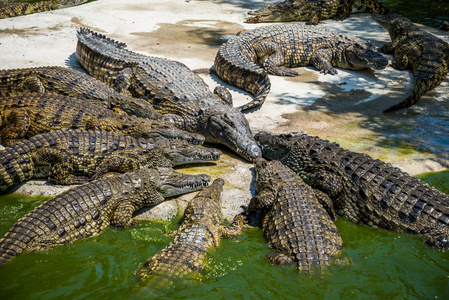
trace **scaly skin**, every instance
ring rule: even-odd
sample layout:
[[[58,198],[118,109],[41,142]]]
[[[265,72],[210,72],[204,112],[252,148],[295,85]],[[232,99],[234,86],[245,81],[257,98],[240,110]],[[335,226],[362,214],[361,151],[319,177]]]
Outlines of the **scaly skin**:
[[[205,188],[196,195],[189,203],[185,211],[185,217],[183,223],[177,231],[170,233],[176,236],[173,242],[167,247],[148,260],[136,275],[147,282],[155,280],[165,279],[168,277],[183,277],[195,279],[199,279],[205,264],[206,251],[211,248],[218,247],[221,237],[231,237],[240,236],[243,232],[243,216],[239,215],[235,216],[232,226],[225,226],[221,225],[224,219],[222,214],[221,201],[224,182],[220,177],[214,181],[209,187]]]
[[[60,0],[40,1],[32,3],[19,3],[6,0],[0,2],[0,19],[36,13],[73,6],[87,2],[87,0]]]
[[[231,149],[246,159],[251,160],[261,156],[261,152],[253,138],[248,122],[241,112],[230,106],[229,91],[217,88],[214,95],[202,79],[182,63],[162,58],[147,56],[130,51],[126,49],[126,44],[115,41],[82,27],[78,32],[78,43],[76,53],[78,61],[92,76],[112,86],[119,91],[129,91],[133,96],[147,99],[159,113],[166,115],[173,121],[176,126],[191,132],[196,132],[205,136],[207,142],[223,144]]]
[[[136,98],[116,92],[112,88],[98,80],[84,73],[68,68],[56,66],[45,66],[32,68],[10,69],[0,70],[0,97],[14,96],[32,92],[41,93],[49,92],[79,98],[91,103],[108,108],[123,110],[128,114],[147,118],[156,119],[160,116],[146,100]]]
[[[0,98],[0,125],[2,129],[0,136],[3,145],[9,146],[23,138],[28,138],[40,133],[57,130],[74,129],[84,129],[101,130],[130,135],[136,138],[150,138],[183,139],[196,144],[201,144],[204,140],[203,136],[182,130],[174,126],[170,121],[163,118],[157,119],[142,118],[115,113],[110,110],[81,100],[81,99],[48,93],[31,93],[16,96]]]
[[[387,14],[389,10],[376,0],[319,0],[284,0],[286,1],[269,4],[258,10],[247,12],[251,16],[245,20],[250,23],[273,22],[307,21],[307,25],[317,25],[321,20],[335,18],[333,19],[342,20],[349,17],[352,12],[361,12]]]
[[[109,225],[124,228],[136,225],[136,221],[131,218],[133,213],[141,207],[155,205],[161,202],[166,198],[194,191],[206,186],[211,177],[203,174],[197,175],[185,175],[168,168],[159,168],[155,169],[144,169],[93,181],[84,185],[78,186],[50,199],[34,209],[16,222],[0,241],[0,266],[24,251],[42,251],[58,245],[70,243],[76,240],[99,235]]]
[[[332,258],[339,254],[343,247],[343,243],[338,231],[330,216],[325,210],[320,201],[328,202],[328,197],[319,191],[313,189],[302,181],[298,175],[278,161],[269,162],[260,157],[255,163],[256,180],[255,184],[256,196],[251,199],[247,212],[249,219],[251,219],[251,215],[255,215],[262,219],[262,229],[269,246],[274,251],[267,256],[271,262],[282,265],[297,263],[298,269],[304,272],[319,271],[324,267],[329,266]]]
[[[324,74],[328,73],[333,75],[337,73],[333,66],[353,70],[359,70],[367,68],[382,69],[388,65],[388,61],[383,55],[379,53],[371,43],[357,38],[330,30],[297,24],[279,24],[257,28],[253,30],[241,32],[221,46],[216,56],[214,66],[216,72],[221,79],[250,93],[255,97],[253,101],[240,107],[241,110],[247,110],[262,105],[270,89],[270,81],[267,73],[280,76],[295,76],[300,74],[288,68],[313,65]]]
[[[402,16],[395,14],[384,15],[373,14],[372,18],[388,31],[392,41],[382,46],[380,50],[386,53],[393,54],[395,58],[396,62],[393,67],[400,70],[407,69],[411,69],[414,76],[414,83],[411,95],[401,102],[385,110],[385,112],[394,111],[403,108],[409,107],[417,103],[426,92],[435,88],[446,78],[449,68],[449,44],[429,33],[423,30],[421,30],[408,19]]]
[[[129,136],[102,131],[72,130],[58,131],[40,134],[17,143],[0,151],[0,192],[10,187],[32,178],[48,177],[49,181],[54,184],[78,184],[99,178],[107,172],[118,172],[122,173],[137,170],[141,168],[168,167],[184,164],[218,160],[222,152],[213,148],[201,148],[180,140],[144,139],[137,139]],[[46,168],[50,164],[51,170]]]
[[[335,210],[338,214],[358,224],[364,224],[372,227],[422,235],[428,238],[426,242],[434,247],[449,248],[449,196],[439,191],[418,179],[407,174],[389,164],[366,155],[341,148],[338,144],[305,134],[286,134],[276,135],[265,132],[260,132],[255,137],[262,149],[264,157],[280,161],[301,176],[305,182],[327,194],[332,199]]]

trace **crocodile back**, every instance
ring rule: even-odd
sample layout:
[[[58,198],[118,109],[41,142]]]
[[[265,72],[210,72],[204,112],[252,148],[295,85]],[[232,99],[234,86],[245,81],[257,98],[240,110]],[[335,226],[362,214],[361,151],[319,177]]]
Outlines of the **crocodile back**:
[[[132,69],[133,73],[133,84],[129,87],[132,94],[136,97],[141,97],[152,101],[158,110],[159,101],[196,101],[202,99],[214,98],[214,96],[205,83],[199,76],[195,74],[185,65],[179,62],[163,58],[148,56],[136,53],[126,49],[126,44],[112,40],[101,34],[97,33],[85,28],[80,28],[78,32],[78,41],[76,55],[79,62],[92,76],[111,86],[116,86],[123,78],[118,77],[125,75],[127,69]]]
[[[256,193],[261,197],[268,193],[272,195],[270,203],[256,197],[252,199],[249,208],[261,205],[253,202],[261,201],[265,203],[262,229],[270,247],[274,252],[269,257],[273,262],[281,264],[286,260],[296,261],[299,269],[305,272],[317,271],[330,264],[330,260],[339,253],[343,246],[343,242],[333,221],[320,203],[311,187],[307,185],[292,171],[278,161],[272,161],[262,169],[256,165]],[[267,174],[261,175],[261,171]]]
[[[321,190],[332,198],[337,213],[356,223],[402,232],[406,232],[425,235],[429,238],[428,243],[440,247],[448,247],[449,227],[449,196],[423,182],[417,178],[411,176],[390,164],[361,153],[353,152],[342,148],[337,144],[315,137],[304,134],[300,135],[287,134],[278,136],[265,133],[260,133],[255,137],[261,146],[264,156],[277,159],[300,175],[315,188]]]
[[[224,180],[219,177],[209,186],[200,191],[188,204],[185,210],[185,217],[180,229],[175,232],[176,236],[173,242],[168,246],[147,261],[138,273],[138,277],[147,280],[153,280],[161,276],[166,277],[185,277],[195,279],[199,278],[204,267],[206,251],[219,245],[219,240],[222,234],[221,229],[221,225],[223,218],[221,207],[221,199],[223,190]]]
[[[110,224],[115,214],[127,204],[134,210],[143,206],[154,205],[164,200],[154,187],[150,174],[153,170],[146,169],[98,180],[73,188],[54,197],[41,204],[16,222],[0,241],[0,264],[3,264],[17,255],[24,251],[42,251],[54,246],[66,244],[75,240],[98,235]]]
[[[275,55],[281,58],[276,62],[281,66],[291,67],[306,66],[310,64],[312,55],[320,48],[331,48],[338,44],[337,42],[345,42],[351,39],[357,42],[358,38],[348,37],[331,30],[298,24],[279,24],[260,27],[253,30],[242,31],[221,46],[215,58],[214,67],[217,74],[221,79],[230,84],[251,93],[255,98],[253,101],[240,107],[241,110],[247,110],[262,105],[270,90],[271,86],[267,71],[263,67],[264,65],[265,55]],[[267,43],[275,49],[267,48]],[[341,57],[334,60],[341,61]],[[337,53],[333,54],[337,57]]]
[[[77,97],[96,105],[108,108],[119,108],[131,115],[136,115],[141,117],[156,118],[157,114],[153,107],[149,103],[143,99],[139,99],[117,92],[107,85],[87,74],[68,68],[56,66],[48,66],[44,67],[0,70],[0,96],[5,97],[34,92],[50,92],[72,97]]]

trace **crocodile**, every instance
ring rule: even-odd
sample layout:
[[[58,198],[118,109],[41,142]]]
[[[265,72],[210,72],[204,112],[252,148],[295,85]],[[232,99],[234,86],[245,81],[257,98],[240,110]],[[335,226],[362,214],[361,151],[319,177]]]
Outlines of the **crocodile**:
[[[226,89],[217,87],[214,94],[209,89],[205,82],[185,65],[180,62],[158,57],[154,57],[136,53],[126,49],[126,44],[112,40],[101,34],[92,31],[86,28],[80,28],[78,32],[78,42],[76,52],[76,56],[81,65],[94,77],[107,84],[112,85],[118,92],[129,91],[133,96],[146,99],[153,105],[156,110],[171,119],[178,128],[204,135],[206,142],[223,144],[244,158],[250,161],[262,155],[253,137],[247,119],[238,109],[232,107],[232,98]]]
[[[202,135],[193,133],[177,128],[168,120],[162,117],[158,119],[142,118],[114,112],[109,109],[95,105],[77,98],[50,93],[30,93],[8,97],[0,97],[0,127],[2,127],[0,134],[2,145],[9,146],[24,138],[28,138],[37,134],[54,130],[73,129],[94,129],[120,133],[132,136],[136,138],[149,138],[147,137],[174,139],[183,139],[196,144],[201,144],[205,140]]]
[[[390,12],[387,8],[376,0],[284,0],[286,1],[268,4],[262,8],[255,11],[248,12],[250,16],[245,20],[250,23],[305,21],[309,25],[317,25],[321,20],[335,18],[333,19],[342,20],[348,18],[352,12],[360,12],[386,14]]]
[[[137,139],[129,136],[102,131],[80,130],[67,130],[63,131],[57,130],[35,136],[17,143],[0,151],[0,192],[32,178],[43,178],[48,177],[49,182],[56,184],[78,184],[97,179],[106,173],[111,171],[123,173],[147,167],[171,167],[186,164],[218,160],[221,154],[219,150],[212,148],[201,148],[181,140],[145,139]]]
[[[372,18],[388,31],[392,42],[383,45],[379,50],[385,53],[393,54],[396,61],[392,66],[397,69],[411,69],[413,74],[413,88],[410,96],[399,103],[385,110],[385,112],[389,112],[415,105],[426,92],[435,88],[445,79],[449,69],[449,44],[429,33],[421,29],[405,17],[395,14],[383,15],[373,14]]]
[[[253,30],[243,31],[230,39],[220,47],[215,59],[214,65],[215,71],[220,78],[230,84],[246,91],[255,96],[251,102],[240,107],[242,111],[254,108],[263,104],[270,90],[271,86],[268,74],[283,76],[295,76],[300,74],[288,67],[306,66],[312,64],[324,74],[336,74],[337,70],[332,66],[353,70],[359,70],[367,68],[382,69],[388,65],[388,61],[370,42],[331,30],[298,24],[278,24],[260,27]]]
[[[153,169],[145,169],[96,180],[73,188],[44,202],[16,222],[0,241],[0,266],[24,251],[43,251],[55,246],[67,244],[76,240],[98,235],[110,225],[120,228],[124,228],[136,225],[137,221],[131,218],[133,213],[140,208],[155,205],[163,201],[167,198],[198,190],[208,185],[210,177],[204,174],[194,175],[187,175],[177,172],[170,168],[157,168]]]
[[[298,174],[306,183],[328,195],[331,199],[336,213],[356,223],[389,230],[420,235],[426,238],[426,243],[437,248],[449,248],[449,196],[430,186],[426,183],[381,160],[374,159],[368,155],[341,148],[338,144],[302,133],[274,134],[266,132],[259,132],[255,137],[261,147],[264,158],[278,160]]]
[[[34,92],[39,93],[51,92],[73,97],[80,98],[88,102],[111,109],[123,111],[130,115],[134,115],[147,118],[156,119],[160,116],[146,100],[132,97],[128,95],[117,92],[107,85],[91,76],[82,72],[65,67],[55,66],[12,69],[6,69],[0,70],[0,97],[16,96],[21,94]]]
[[[0,2],[0,19],[31,14],[36,13],[69,7],[87,2],[87,0],[58,0],[40,1],[29,3],[22,3],[12,0],[5,0]]]
[[[252,215],[257,216],[261,221],[261,225],[264,235],[272,251],[267,257],[273,264],[286,265],[296,263],[299,270],[305,273],[318,272],[330,265],[331,259],[338,255],[343,248],[343,241],[331,217],[321,203],[321,201],[329,202],[328,196],[319,191],[315,191],[301,180],[299,176],[280,162],[275,160],[270,161],[260,158],[255,161],[255,170],[256,176],[255,187],[256,195],[251,200],[247,209],[248,219],[253,219]]]
[[[169,234],[176,236],[173,242],[168,246],[148,260],[141,269],[137,272],[137,276],[146,282],[161,279],[179,277],[195,279],[199,279],[204,268],[206,252],[212,248],[219,247],[220,237],[233,237],[240,236],[243,232],[244,216],[241,214],[236,215],[231,226],[225,226],[221,225],[224,219],[222,212],[221,203],[224,181],[223,179],[218,178],[208,187],[200,191],[188,204],[185,210],[184,221],[178,230]]]

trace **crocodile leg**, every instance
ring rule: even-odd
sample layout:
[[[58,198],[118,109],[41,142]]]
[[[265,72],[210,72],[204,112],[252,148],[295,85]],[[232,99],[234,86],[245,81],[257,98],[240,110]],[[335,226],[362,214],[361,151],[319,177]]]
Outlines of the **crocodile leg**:
[[[0,134],[1,141],[4,146],[10,146],[25,136],[30,126],[31,122],[30,116],[28,111],[24,108],[18,108],[13,110],[12,110],[7,119],[8,126],[3,129]]]
[[[330,197],[325,193],[317,189],[314,189],[313,191],[316,197],[320,203],[332,219],[333,221],[337,220],[338,217],[334,209],[333,203]]]
[[[263,190],[257,195],[252,198],[248,207],[249,210],[262,210],[270,207],[275,200],[275,196],[273,192],[270,190]]]
[[[137,209],[133,203],[129,202],[124,202],[120,204],[119,204],[116,209],[110,223],[110,225],[118,228],[126,228],[130,227],[135,226],[137,225],[137,221],[131,218],[133,214]],[[161,196],[161,202],[165,199]]]
[[[216,86],[213,93],[219,96],[219,100],[222,100],[222,103],[231,107],[233,107],[233,101],[232,96],[228,89],[225,88],[220,86]]]
[[[88,177],[82,176],[77,176],[73,174],[73,163],[69,159],[68,155],[60,149],[50,148],[43,148],[36,151],[32,156],[33,162],[37,165],[43,165],[52,164],[53,166],[48,178],[49,182],[55,184],[62,185],[81,184],[89,181]]]
[[[285,254],[277,252],[272,252],[267,255],[268,260],[273,263],[279,265],[289,265],[295,262],[294,261],[291,256],[289,256]]]
[[[417,46],[410,43],[406,44],[404,44],[394,50],[394,54],[396,61],[397,62],[392,64],[392,67],[399,70],[403,70],[409,67],[409,58],[413,58],[414,57],[419,58],[422,54],[422,53]]]
[[[317,189],[323,192],[333,199],[337,198],[340,194],[343,188],[343,183],[340,177],[335,174],[329,172],[324,170],[320,170],[311,176],[311,180],[310,185],[315,189]]]
[[[109,172],[117,172],[124,173],[139,169],[140,165],[139,161],[132,157],[127,157],[123,155],[112,155],[109,157],[104,159],[97,169],[93,176],[92,175],[91,180],[95,180],[101,178],[105,174]]]
[[[338,73],[336,69],[334,69],[330,61],[331,61],[332,57],[332,52],[328,50],[322,49],[321,49],[314,52],[311,57],[310,60],[312,63],[321,73],[334,75]]]
[[[24,79],[22,84],[23,88],[29,91],[29,92],[44,93],[45,91],[45,87],[44,85],[38,77],[33,76],[29,76]]]
[[[386,54],[393,54],[396,46],[394,42],[387,42],[379,48],[379,51]]]
[[[299,75],[299,73],[284,66],[284,55],[281,48],[278,44],[271,41],[263,40],[256,43],[253,46],[257,54],[259,62],[262,63],[267,72],[274,75],[283,76],[295,76]]]
[[[118,73],[118,75],[113,84],[113,87],[117,92],[130,95],[129,89],[131,85],[131,77],[134,71],[130,68],[125,68]]]
[[[243,231],[244,221],[244,216],[241,214],[239,214],[234,217],[233,223],[229,226],[221,226],[220,230],[221,234],[225,237],[236,237],[242,235]]]

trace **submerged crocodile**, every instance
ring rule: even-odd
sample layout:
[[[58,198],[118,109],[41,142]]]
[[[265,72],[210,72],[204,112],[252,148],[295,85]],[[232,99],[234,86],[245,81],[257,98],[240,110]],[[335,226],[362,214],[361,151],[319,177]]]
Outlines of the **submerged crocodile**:
[[[379,49],[385,53],[394,54],[396,62],[393,67],[397,69],[411,69],[414,76],[414,82],[412,92],[410,96],[401,102],[385,110],[385,112],[393,111],[411,106],[416,103],[426,92],[438,86],[446,77],[449,70],[449,44],[416,26],[408,19],[400,15],[394,14],[390,14],[385,16],[373,13],[372,18],[388,31],[391,39],[391,42],[384,45]]]
[[[186,175],[176,172],[170,168],[159,168],[155,169],[144,169],[93,181],[73,188],[48,200],[18,220],[0,241],[0,266],[24,251],[43,251],[55,246],[70,243],[76,240],[99,235],[109,225],[124,228],[136,225],[137,221],[131,219],[133,213],[141,207],[155,205],[161,202],[166,198],[194,191],[202,188],[207,185],[210,179],[209,175]]]
[[[50,182],[56,184],[80,184],[100,177],[104,174],[111,171],[124,173],[146,167],[170,167],[184,164],[218,160],[221,154],[219,150],[213,148],[209,149],[192,145],[180,140],[146,139],[137,139],[129,136],[102,131],[74,130],[59,131],[59,130],[37,135],[0,151],[0,191],[30,179],[47,177]],[[46,165],[51,165],[51,171],[47,170]]]
[[[189,203],[185,210],[185,215],[183,223],[179,229],[171,234],[176,236],[173,242],[167,247],[148,260],[141,269],[137,272],[138,277],[147,281],[158,279],[164,279],[168,277],[183,277],[195,279],[199,278],[206,262],[205,261],[206,251],[211,248],[218,247],[221,237],[234,237],[243,234],[243,220],[244,218],[242,214],[236,216],[231,226],[225,226],[221,225],[224,219],[222,213],[221,202],[224,180],[220,178],[214,181],[209,187],[205,188],[196,195]]]
[[[382,69],[387,66],[388,60],[376,50],[370,42],[331,30],[297,24],[277,24],[261,27],[253,30],[241,32],[221,46],[216,56],[214,66],[216,72],[221,79],[250,93],[255,97],[253,101],[240,107],[241,110],[247,110],[262,105],[271,87],[268,73],[281,76],[295,76],[300,74],[288,68],[294,67],[305,66],[312,64],[324,74],[328,73],[333,75],[337,73],[333,66],[353,70],[359,70],[367,68]]]
[[[248,218],[252,219],[251,215],[258,215],[262,220],[262,229],[265,237],[273,252],[268,255],[268,259],[274,263],[282,265],[297,263],[298,269],[304,272],[319,271],[324,267],[329,266],[332,258],[338,255],[343,247],[343,243],[335,224],[319,201],[329,202],[328,197],[320,191],[315,191],[309,186],[304,183],[298,175],[278,161],[269,162],[262,158],[258,158],[255,163],[256,180],[255,184],[256,196],[252,198],[247,209]]]
[[[350,151],[342,148],[337,144],[316,137],[298,133],[276,135],[265,132],[259,132],[255,137],[261,147],[264,157],[280,161],[301,176],[305,182],[327,194],[332,199],[335,210],[338,214],[356,223],[401,232],[419,234],[427,237],[427,243],[436,247],[445,248],[449,247],[449,196],[441,192],[418,179],[385,162],[372,158],[368,155]]]
[[[0,127],[2,127],[0,134],[2,145],[9,146],[23,138],[28,138],[40,133],[57,130],[72,129],[87,129],[108,131],[130,135],[136,138],[150,138],[183,139],[196,144],[200,144],[204,141],[204,137],[175,127],[171,122],[163,118],[155,119],[143,118],[116,113],[111,110],[86,102],[80,99],[51,93],[32,93],[0,98]]]
[[[387,8],[376,0],[289,0],[268,4],[259,10],[247,12],[251,16],[245,20],[251,23],[272,22],[307,21],[307,25],[317,25],[321,20],[335,18],[333,19],[342,20],[349,17],[352,12],[360,12],[386,14],[390,11]]]
[[[87,2],[87,0],[56,0],[40,1],[29,3],[22,3],[12,0],[4,0],[0,2],[0,19],[36,13],[69,7]]]
[[[261,155],[260,150],[253,138],[248,122],[243,114],[232,106],[230,92],[222,88],[213,93],[209,89],[205,82],[185,65],[179,62],[163,58],[147,56],[130,51],[126,49],[126,44],[114,41],[102,35],[82,27],[78,32],[78,41],[76,55],[79,62],[91,75],[112,86],[119,91],[128,90],[133,96],[147,99],[157,111],[169,117],[180,128],[204,135],[207,142],[223,144],[231,149],[246,159],[253,160]]]
[[[0,97],[6,97],[35,92],[40,93],[48,92],[61,94],[67,96],[76,97],[100,106],[112,109],[120,109],[130,115],[155,119],[160,116],[147,101],[116,92],[112,88],[98,80],[84,73],[68,68],[56,66],[46,66],[31,68],[9,69],[0,70]]]

